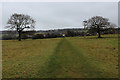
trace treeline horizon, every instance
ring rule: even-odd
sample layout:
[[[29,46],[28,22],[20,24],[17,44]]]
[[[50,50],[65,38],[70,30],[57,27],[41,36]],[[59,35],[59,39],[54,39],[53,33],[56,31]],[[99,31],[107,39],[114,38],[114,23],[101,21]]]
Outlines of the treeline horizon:
[[[39,29],[29,30],[23,30],[26,31],[48,31],[57,30],[61,30],[74,29],[85,29],[83,28],[62,28],[64,29],[59,28],[57,29],[45,29],[47,30],[43,29]],[[17,31],[15,30],[0,30],[1,31]],[[116,26],[116,28],[117,28],[117,27]]]
[[[40,29],[28,30],[23,30],[26,31],[48,31],[61,30],[65,30],[74,29],[72,30],[77,29],[85,30],[85,28],[67,28],[59,29],[61,28],[57,29],[47,29],[49,30]],[[17,31],[15,30],[0,30],[1,31]],[[120,27],[111,27],[115,29],[120,29]]]
[[[36,26],[35,25],[36,21],[30,16],[29,15],[21,14],[14,13],[8,20],[7,24],[8,24],[5,28],[9,30],[7,31],[2,31],[3,34],[9,32],[8,33],[8,35],[3,35],[2,38],[3,39],[18,39],[18,41],[21,41],[21,39],[31,39],[29,38],[35,39],[52,38],[63,37],[67,37],[82,36],[86,36],[84,35],[89,36],[98,35],[98,38],[102,38],[101,35],[102,34],[116,34],[120,33],[118,32],[119,26],[117,29],[117,25],[113,23],[110,22],[108,18],[105,18],[101,16],[94,16],[88,19],[89,20],[85,20],[81,23],[83,23],[83,28],[79,27],[81,28],[75,28],[59,29],[43,30],[34,30],[37,28],[35,28]],[[12,38],[13,36],[14,34],[14,38]],[[17,38],[16,36],[17,34]],[[13,35],[10,35],[11,34]]]
[[[54,38],[65,37],[69,37],[84,36],[93,36],[97,35],[96,29],[91,29],[77,28],[68,28],[66,29],[61,29],[47,30],[37,30],[23,31],[21,37],[21,39],[39,39]],[[1,34],[2,34],[1,39],[4,40],[14,40],[18,39],[18,32],[17,32],[14,30],[9,30],[5,31],[1,31],[0,35]],[[114,28],[107,28],[102,30],[101,28],[102,33],[101,31],[101,33],[102,35],[107,34],[119,34],[119,32],[120,28],[112,27]]]

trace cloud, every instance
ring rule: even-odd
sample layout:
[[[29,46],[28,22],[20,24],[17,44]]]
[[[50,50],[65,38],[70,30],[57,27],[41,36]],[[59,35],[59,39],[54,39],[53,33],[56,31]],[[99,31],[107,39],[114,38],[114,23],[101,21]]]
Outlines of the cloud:
[[[109,18],[112,23],[118,24],[118,18],[117,13],[118,15],[117,8],[118,10],[117,2],[37,2],[21,2],[17,3],[13,2],[9,3],[5,2],[2,7],[3,19],[3,26],[5,26],[8,19],[13,13],[18,13],[27,14],[34,18],[36,22],[36,29],[39,30],[55,29],[66,28],[79,28],[83,27],[82,25],[82,21],[86,19],[89,19],[90,17],[100,15],[104,17]],[[4,29],[3,27],[2,29]]]

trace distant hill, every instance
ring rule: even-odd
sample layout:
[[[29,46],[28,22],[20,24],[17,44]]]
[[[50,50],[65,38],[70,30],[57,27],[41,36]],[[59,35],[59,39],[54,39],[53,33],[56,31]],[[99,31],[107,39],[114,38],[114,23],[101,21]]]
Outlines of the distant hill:
[[[80,32],[84,30],[83,28],[69,28],[67,29],[60,29],[48,30],[35,30],[33,31],[37,34],[41,33],[39,34],[48,33],[66,33],[68,31],[73,31]],[[10,30],[12,31],[8,30],[10,31],[8,31],[7,30],[3,31],[0,31],[0,34],[8,34],[10,33],[19,34],[15,31]],[[22,31],[25,32],[27,31]],[[29,32],[30,32],[30,31],[29,30]]]

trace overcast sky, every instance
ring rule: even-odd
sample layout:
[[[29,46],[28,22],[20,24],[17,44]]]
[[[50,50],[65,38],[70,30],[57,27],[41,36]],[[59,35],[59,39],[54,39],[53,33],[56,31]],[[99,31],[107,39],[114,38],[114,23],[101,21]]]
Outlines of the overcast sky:
[[[118,3],[116,2],[16,2],[18,3],[13,2],[9,2],[9,3],[6,2],[2,4],[2,26],[3,26],[0,30],[4,30],[4,26],[8,25],[6,24],[8,20],[13,13],[24,14],[30,15],[36,22],[36,30],[42,30],[55,29],[72,28],[79,28],[83,27],[82,22],[84,20],[86,20],[93,16],[102,16],[109,19],[110,21],[111,22],[116,24],[117,26],[118,22]]]

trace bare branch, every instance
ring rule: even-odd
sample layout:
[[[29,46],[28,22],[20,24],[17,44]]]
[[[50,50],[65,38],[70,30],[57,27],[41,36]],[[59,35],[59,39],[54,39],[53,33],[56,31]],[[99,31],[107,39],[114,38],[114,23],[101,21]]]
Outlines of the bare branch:
[[[17,29],[17,31],[23,31],[25,28],[30,28],[28,29],[34,28],[35,22],[29,15],[20,14],[16,14],[16,13],[12,15],[8,21],[8,22],[6,23],[10,25],[5,28],[13,29]],[[29,26],[30,27],[28,27],[28,26]]]

